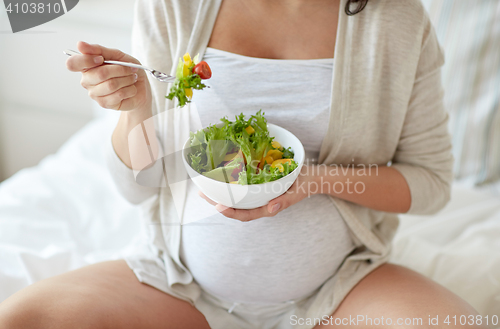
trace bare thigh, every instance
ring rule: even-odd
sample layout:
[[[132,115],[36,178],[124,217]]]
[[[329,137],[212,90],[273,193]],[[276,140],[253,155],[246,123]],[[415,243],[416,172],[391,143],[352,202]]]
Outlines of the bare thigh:
[[[199,329],[210,328],[203,315],[189,303],[162,292],[150,286],[140,283],[132,271],[123,260],[95,264],[38,282],[18,292],[0,304],[0,328],[7,329],[81,328],[106,329],[104,328],[123,329],[134,328],[149,329],[161,328],[165,329],[178,328],[194,328]]]
[[[453,318],[455,314],[458,320],[461,315],[477,317],[478,312],[465,301],[444,287],[420,274],[407,268],[392,264],[384,264],[369,274],[353,288],[334,313],[328,325],[322,324],[315,327],[315,329],[324,328],[335,326],[335,318],[338,325],[342,319],[357,319],[359,315],[365,317],[358,323],[344,320],[343,328],[448,328],[486,328],[486,326],[475,325],[457,326],[453,325]],[[438,325],[429,325],[429,318],[438,318]],[[448,326],[444,321],[448,315],[451,322]],[[388,318],[391,318],[392,325],[388,325]],[[380,322],[383,316],[384,322]],[[400,325],[396,322],[400,319]],[[378,325],[373,321],[379,321]],[[372,320],[371,325],[368,317]]]

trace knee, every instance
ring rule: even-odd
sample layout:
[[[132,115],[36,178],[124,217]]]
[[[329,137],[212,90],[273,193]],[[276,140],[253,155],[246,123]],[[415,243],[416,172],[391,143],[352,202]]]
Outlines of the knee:
[[[455,294],[429,279],[417,273],[398,266],[387,264],[372,273],[356,287],[346,298],[334,315],[338,317],[360,320],[348,323],[358,328],[416,328],[420,329],[427,328],[455,328],[462,327],[458,320],[461,316],[476,319],[478,314],[475,309]],[[468,326],[470,328],[484,328],[478,321]],[[457,318],[457,324],[453,323]]]
[[[379,294],[369,306],[375,316],[386,316],[392,320],[392,326],[386,323],[385,327],[424,328],[453,328],[463,327],[459,322],[459,318],[476,318],[479,314],[473,307],[461,298],[439,284],[408,269],[394,265],[388,264],[380,273],[389,276],[390,280],[383,291],[377,290]],[[480,322],[468,323],[468,328],[485,328]]]
[[[423,298],[419,300],[403,299],[397,299],[390,301],[386,300],[378,303],[375,301],[371,308],[367,309],[365,314],[360,316],[362,327],[371,328],[375,327],[380,328],[403,328],[413,329],[432,328],[436,329],[441,328],[463,328],[459,320],[461,316],[469,319],[474,318],[474,323],[468,323],[468,328],[486,328],[476,321],[478,314],[474,309],[456,301],[436,298],[431,302]]]
[[[0,304],[0,328],[5,329],[12,329],[17,328],[22,329],[27,328],[31,328],[35,329],[44,328],[44,322],[46,322],[46,312],[44,312],[43,307],[41,303],[35,303],[29,299],[27,300],[14,295]]]
[[[99,314],[99,310],[92,307],[92,303],[84,299],[79,300],[66,298],[62,296],[52,296],[48,294],[28,292],[21,291],[0,304],[0,328],[5,329],[38,329],[71,328],[75,327],[82,328],[103,328],[102,318]]]

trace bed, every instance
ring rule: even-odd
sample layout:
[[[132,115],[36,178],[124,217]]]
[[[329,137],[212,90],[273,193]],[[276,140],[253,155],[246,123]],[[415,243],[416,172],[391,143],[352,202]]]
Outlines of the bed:
[[[24,169],[0,185],[0,301],[28,285],[45,278],[100,261],[120,258],[135,248],[144,248],[145,230],[140,221],[140,208],[130,204],[118,193],[105,166],[104,142],[108,141],[118,118],[114,113],[93,121],[66,142],[57,153],[46,158],[36,167]],[[500,316],[500,203],[500,197],[494,193],[476,190],[456,184],[453,188],[452,202],[442,211],[435,216],[401,216],[401,224],[394,241],[393,262],[413,269],[433,279],[447,287],[469,302],[483,315]]]

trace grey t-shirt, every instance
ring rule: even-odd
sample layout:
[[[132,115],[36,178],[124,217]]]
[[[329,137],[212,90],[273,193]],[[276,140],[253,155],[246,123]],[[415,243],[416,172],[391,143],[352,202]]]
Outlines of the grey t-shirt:
[[[250,222],[243,222],[223,216],[197,194],[197,189],[190,180],[184,216],[189,224],[183,225],[180,258],[203,289],[221,299],[233,302],[258,303],[272,303],[299,299],[310,295],[335,273],[347,255],[355,248],[348,228],[329,197],[323,194],[317,194],[305,199],[272,217],[261,218]],[[232,120],[238,113],[253,114],[262,108],[269,122],[287,128],[300,139],[310,160],[317,160],[321,144],[327,129],[333,69],[333,59],[306,60],[273,60],[248,57],[208,48],[203,58],[213,69],[213,77],[206,83],[211,87],[201,92],[195,92],[193,99],[203,126],[218,123],[221,117],[227,116]]]

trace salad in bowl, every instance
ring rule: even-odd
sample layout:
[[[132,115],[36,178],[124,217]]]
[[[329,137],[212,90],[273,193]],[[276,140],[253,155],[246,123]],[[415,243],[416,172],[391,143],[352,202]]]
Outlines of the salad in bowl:
[[[234,122],[226,118],[221,118],[221,123],[209,126],[196,132],[191,132],[183,150],[183,161],[190,178],[205,195],[215,201],[229,207],[244,209],[249,209],[265,205],[271,200],[286,192],[298,176],[304,161],[304,149],[299,139],[290,132],[283,128],[272,124],[268,124],[263,112],[259,111],[247,118],[242,114],[236,116]]]

